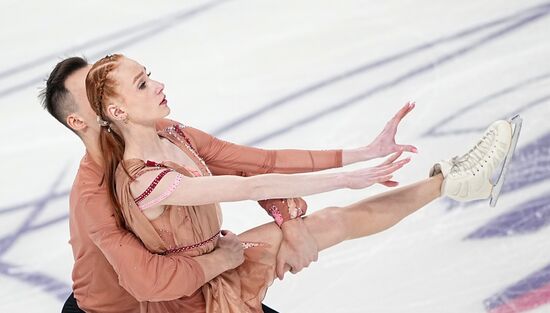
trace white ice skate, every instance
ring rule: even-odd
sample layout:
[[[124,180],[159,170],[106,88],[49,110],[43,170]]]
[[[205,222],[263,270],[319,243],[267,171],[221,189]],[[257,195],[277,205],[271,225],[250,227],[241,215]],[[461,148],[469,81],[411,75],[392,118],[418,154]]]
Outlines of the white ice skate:
[[[507,121],[500,120],[491,124],[484,135],[470,151],[462,156],[439,162],[430,169],[430,176],[442,173],[444,177],[442,188],[442,194],[458,201],[466,201],[490,198],[490,205],[494,207],[499,197],[508,167],[511,161],[516,147],[522,124],[521,116],[517,115]],[[492,177],[496,176],[496,181],[492,183]]]

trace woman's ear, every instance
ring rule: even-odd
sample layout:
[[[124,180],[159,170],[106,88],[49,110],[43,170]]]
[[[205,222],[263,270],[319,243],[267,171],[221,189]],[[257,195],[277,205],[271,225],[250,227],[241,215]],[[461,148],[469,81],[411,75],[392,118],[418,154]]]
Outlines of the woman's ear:
[[[84,120],[79,116],[75,113],[72,113],[67,116],[66,121],[67,125],[72,129],[76,131],[80,131],[84,130],[88,126]]]
[[[109,104],[107,108],[107,111],[110,118],[117,121],[123,121],[127,120],[128,116],[124,109],[115,104]]]

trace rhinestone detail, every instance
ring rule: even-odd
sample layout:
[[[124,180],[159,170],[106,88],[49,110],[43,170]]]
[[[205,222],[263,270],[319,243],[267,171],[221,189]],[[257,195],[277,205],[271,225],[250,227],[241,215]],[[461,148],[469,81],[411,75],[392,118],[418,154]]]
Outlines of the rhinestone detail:
[[[206,240],[199,243],[194,244],[177,248],[170,249],[160,253],[162,255],[166,255],[181,252],[186,251],[197,248],[203,246],[219,237],[220,233],[220,231],[213,236]]]
[[[263,245],[261,243],[253,242],[242,242],[241,244],[244,250],[245,249],[246,249],[259,246]]]
[[[273,204],[269,209],[269,213],[274,219],[277,225],[280,226],[282,225],[284,221],[283,217],[281,213],[275,204]]]
[[[175,138],[181,143],[194,155],[196,159],[198,159],[203,166],[204,170],[208,173],[209,176],[212,176],[212,174],[205,162],[200,156],[196,150],[192,145],[190,140],[185,134],[182,129],[186,127],[185,125],[181,124],[176,124],[166,128],[163,130]]]
[[[166,190],[166,191],[156,198],[142,205],[138,204],[138,207],[142,210],[144,210],[151,207],[156,205],[165,199],[171,194],[172,194],[180,183],[184,176],[183,174],[177,173],[175,178],[173,182]]]
[[[153,191],[164,176],[173,171],[170,169],[166,169],[159,173],[153,181],[148,187],[145,191],[136,198],[135,199],[136,204],[139,204],[145,198],[150,195],[152,191]],[[147,161],[148,163],[152,161]]]

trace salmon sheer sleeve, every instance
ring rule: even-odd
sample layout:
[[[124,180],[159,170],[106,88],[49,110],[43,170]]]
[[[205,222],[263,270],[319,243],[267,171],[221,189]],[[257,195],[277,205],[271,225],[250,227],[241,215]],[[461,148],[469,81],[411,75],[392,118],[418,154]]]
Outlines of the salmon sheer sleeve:
[[[342,150],[300,150],[294,149],[270,150],[240,145],[222,140],[200,130],[189,126],[180,126],[182,133],[190,145],[194,146],[209,168],[214,175],[229,175],[250,176],[269,173],[284,173],[288,174],[295,173],[311,172],[334,168],[342,167]],[[290,198],[288,199],[268,199],[259,201],[260,206],[271,216],[279,226],[289,220],[305,215],[307,210],[307,204],[303,198]]]
[[[190,141],[196,146],[199,154],[208,165],[213,174],[218,175],[234,174],[237,170],[252,175],[271,173],[284,173],[289,174],[294,173],[313,172],[333,168],[342,167],[342,150],[303,150],[293,149],[271,150],[245,146],[236,144],[219,139],[198,129],[186,126],[182,131],[189,136]]]

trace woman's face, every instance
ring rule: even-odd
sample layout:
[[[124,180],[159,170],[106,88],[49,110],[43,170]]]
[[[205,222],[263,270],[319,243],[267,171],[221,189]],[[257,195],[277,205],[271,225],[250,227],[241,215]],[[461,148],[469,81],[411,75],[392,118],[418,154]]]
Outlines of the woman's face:
[[[151,79],[144,66],[129,58],[123,57],[118,66],[112,73],[113,77],[117,83],[116,91],[120,98],[108,107],[107,109],[113,119],[114,120],[131,122],[132,124],[153,125],[158,120],[168,115],[170,112],[164,92],[164,84]]]

